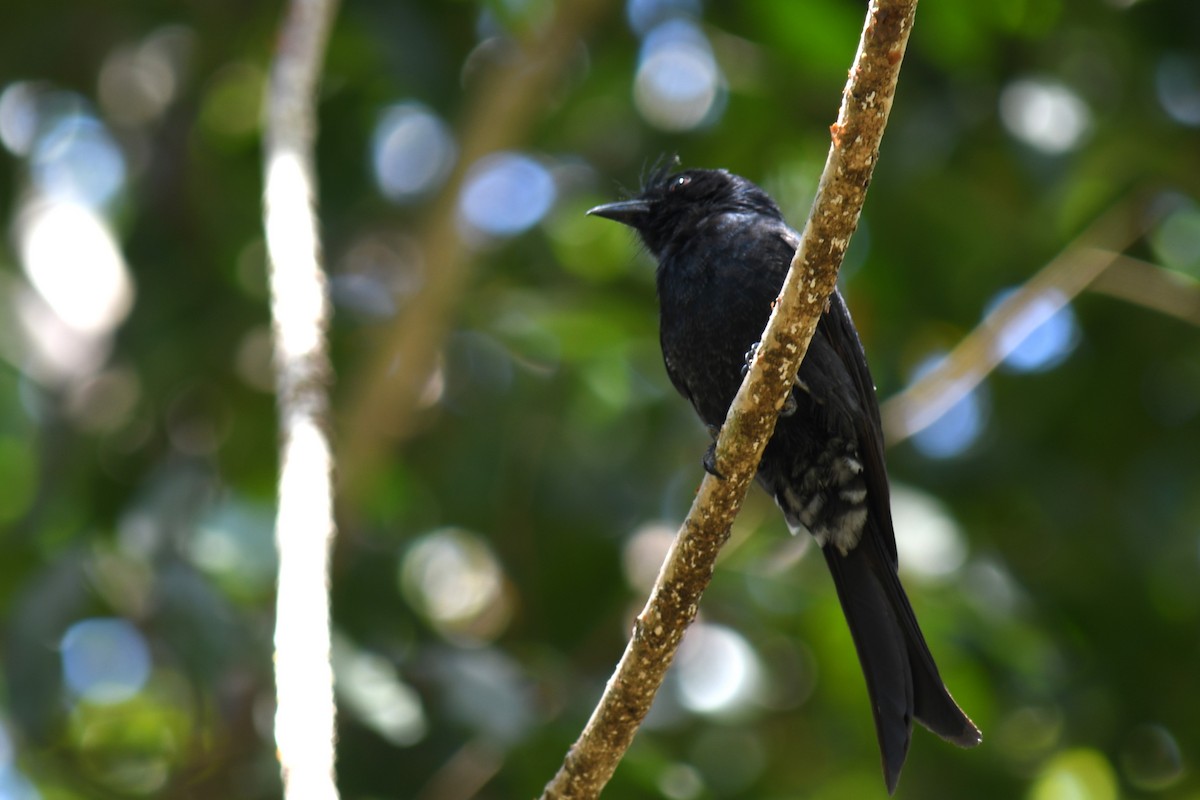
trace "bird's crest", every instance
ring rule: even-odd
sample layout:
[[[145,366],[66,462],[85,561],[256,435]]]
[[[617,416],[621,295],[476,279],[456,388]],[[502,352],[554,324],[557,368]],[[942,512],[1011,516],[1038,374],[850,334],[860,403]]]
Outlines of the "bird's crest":
[[[641,191],[644,192],[653,187],[659,187],[665,184],[670,175],[682,165],[678,153],[664,153],[652,162],[648,168],[644,168],[641,181]]]

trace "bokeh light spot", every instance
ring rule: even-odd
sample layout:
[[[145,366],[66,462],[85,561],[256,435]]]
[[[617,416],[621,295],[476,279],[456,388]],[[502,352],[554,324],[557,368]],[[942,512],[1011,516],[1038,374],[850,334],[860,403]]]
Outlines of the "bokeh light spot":
[[[261,107],[266,79],[264,72],[260,67],[249,62],[238,62],[225,67],[215,75],[203,101],[200,119],[205,128],[220,137],[231,139],[239,139],[251,136],[258,132],[261,122]]]
[[[74,623],[61,639],[60,650],[65,682],[73,694],[89,702],[100,705],[110,705],[128,700],[141,690],[150,674],[151,661],[148,647],[141,633],[128,621],[117,618],[94,618]]]
[[[675,538],[677,528],[662,522],[651,522],[639,527],[628,540],[622,550],[622,566],[626,579],[632,588],[642,591],[647,591],[653,586],[665,558]]]
[[[0,722],[0,774],[11,769],[14,759],[14,752],[12,739],[7,727],[3,722]],[[0,797],[4,797],[1,793]]]
[[[983,432],[987,414],[985,401],[982,394],[982,386],[977,386],[968,392],[935,421],[913,434],[911,439],[915,448],[928,457],[942,459],[953,458],[966,452]],[[913,380],[917,380],[938,366],[944,356],[936,355],[919,364],[914,373]]]
[[[987,558],[973,560],[966,570],[962,584],[964,595],[978,610],[987,615],[1004,618],[1014,613],[1023,600],[1021,589],[1007,567],[998,561]]]
[[[690,130],[713,120],[712,112],[724,83],[707,38],[691,20],[675,18],[661,24],[648,33],[643,41],[639,65],[634,84],[634,102],[640,113],[651,125],[667,131]]]
[[[11,768],[0,768],[0,800],[39,800],[42,796],[35,786],[25,776],[15,769]]]
[[[108,225],[88,207],[72,202],[41,202],[28,205],[17,221],[24,269],[34,287],[60,319],[74,330],[91,335],[101,335],[109,332],[124,320],[133,305],[134,286],[117,243]]]
[[[1164,726],[1156,724],[1143,724],[1132,729],[1127,736],[1120,753],[1120,763],[1125,776],[1135,788],[1145,791],[1161,791],[1175,784],[1182,778],[1184,771],[1183,757],[1178,743],[1173,735]]]
[[[429,726],[419,695],[412,687],[400,680],[393,665],[383,657],[357,647],[343,636],[334,635],[332,654],[338,695],[362,723],[396,746],[411,746],[425,737]]]
[[[1025,706],[1014,710],[1003,718],[994,728],[995,742],[1002,752],[1019,762],[1035,764],[1040,763],[1058,744],[1063,732],[1063,714],[1056,706]]]
[[[631,29],[639,36],[643,36],[659,24],[674,17],[698,17],[701,12],[700,0],[626,0],[626,16]]]
[[[233,594],[247,596],[255,596],[274,581],[278,564],[275,542],[275,510],[271,505],[254,503],[231,494],[206,513],[197,523],[187,549],[194,563],[221,581]]]
[[[474,534],[460,529],[446,528],[431,532],[414,541],[402,561],[399,575],[401,588],[413,607],[424,615],[432,626],[449,639],[463,644],[480,643],[492,639],[506,627],[511,614],[511,600],[505,590],[503,571],[491,550],[483,540]]]
[[[902,485],[892,484],[891,501],[897,545],[902,570],[929,582],[953,576],[964,564],[967,554],[966,543],[959,525],[946,508],[932,496]]]
[[[90,114],[79,112],[65,115],[54,120],[43,134],[39,135],[31,154],[32,179],[36,187],[48,198],[98,207],[108,202],[125,185],[126,167],[122,152],[102,122]]]
[[[1200,59],[1188,55],[1174,54],[1163,57],[1157,67],[1155,74],[1155,85],[1159,102],[1168,115],[1178,123],[1191,127],[1200,127]]]
[[[388,319],[395,315],[397,308],[392,292],[379,275],[360,272],[335,274],[330,280],[330,296],[335,306],[340,309],[346,309],[365,318],[379,320]]]
[[[13,154],[19,156],[27,155],[34,142],[39,122],[39,118],[36,99],[38,91],[28,82],[15,82],[6,86],[0,94],[0,142]]]
[[[1169,213],[1149,234],[1149,240],[1155,254],[1164,266],[1187,273],[1195,277],[1200,277],[1200,208],[1192,203],[1187,203]]]
[[[746,640],[738,632],[723,626],[699,622],[689,629],[680,645],[676,662],[678,689],[681,705],[694,712],[710,714],[732,712],[741,709],[756,697],[761,689],[762,671],[757,655]]]
[[[658,777],[657,785],[660,792],[669,800],[691,800],[701,796],[705,787],[703,778],[696,768],[687,764],[675,763],[666,766]]]
[[[107,116],[122,125],[131,126],[143,125],[159,118],[177,96],[184,76],[185,64],[193,46],[194,34],[184,26],[170,25],[154,31],[138,44],[115,48],[105,59],[100,70],[98,82],[98,98]]]
[[[101,104],[107,113],[120,122],[127,125],[141,125],[153,119],[169,104],[175,91],[174,80],[168,65],[160,59],[142,58],[136,48],[122,47],[111,52],[101,67],[99,78],[98,93]]]
[[[374,129],[371,147],[373,175],[380,190],[387,198],[397,203],[412,202],[441,185],[449,173],[455,158],[456,150],[450,129],[437,115],[421,104],[412,101],[392,106],[384,111]]]
[[[141,386],[136,372],[126,367],[115,367],[83,379],[70,387],[66,400],[66,411],[79,429],[90,432],[103,433],[115,431],[129,422],[141,397]]]
[[[234,366],[237,374],[245,384],[261,392],[270,393],[275,390],[274,356],[271,329],[266,325],[258,325],[247,330],[239,342],[234,359]]]
[[[1020,79],[1006,86],[1000,96],[1000,113],[1003,124],[1015,138],[1034,149],[1050,155],[1062,154],[1076,148],[1090,127],[1091,115],[1089,108],[1077,94],[1061,83],[1042,79]]]
[[[557,193],[554,180],[549,170],[529,156],[513,152],[502,152],[486,157],[473,165],[467,175],[459,204],[461,219],[471,228],[489,235],[500,237],[518,234],[537,224],[551,208]]]
[[[1078,343],[1080,336],[1079,327],[1073,311],[1064,296],[1056,290],[1051,289],[1028,302],[997,336],[997,354],[1010,369],[1020,372],[1036,372],[1047,371],[1064,362]],[[1007,300],[1015,294],[1016,289],[1006,289],[993,297],[985,311],[985,318],[990,316]]]
[[[1100,752],[1086,748],[1079,748],[1061,752],[1049,760],[1043,767],[1034,782],[1030,795],[1030,800],[1117,800],[1118,794],[1117,780],[1112,766]]]
[[[0,315],[7,314],[12,327],[0,326],[0,346],[5,358],[19,365],[26,378],[40,385],[57,387],[93,373],[100,368],[111,350],[111,338],[106,336],[97,336],[77,330],[62,320],[45,299],[25,282],[0,271]],[[28,383],[22,383],[22,402],[31,418],[41,420],[44,411],[42,398],[32,391],[35,387]]]

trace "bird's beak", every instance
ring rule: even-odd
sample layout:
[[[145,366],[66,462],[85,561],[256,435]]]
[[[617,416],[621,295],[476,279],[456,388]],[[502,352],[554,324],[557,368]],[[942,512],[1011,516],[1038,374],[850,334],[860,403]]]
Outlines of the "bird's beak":
[[[613,220],[632,227],[638,227],[650,210],[650,203],[641,199],[634,199],[601,205],[586,211],[587,215],[593,215]]]

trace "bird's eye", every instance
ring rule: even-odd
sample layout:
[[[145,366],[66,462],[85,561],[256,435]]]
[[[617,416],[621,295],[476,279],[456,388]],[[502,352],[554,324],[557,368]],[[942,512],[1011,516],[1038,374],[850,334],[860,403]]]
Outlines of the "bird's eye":
[[[690,176],[684,176],[678,176],[672,184],[672,190],[677,190],[689,184],[691,180]]]

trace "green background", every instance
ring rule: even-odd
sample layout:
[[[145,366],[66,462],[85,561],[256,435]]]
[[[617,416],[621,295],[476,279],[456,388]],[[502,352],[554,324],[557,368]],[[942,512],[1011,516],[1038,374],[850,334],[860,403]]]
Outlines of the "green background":
[[[864,12],[857,2],[767,0],[692,6],[723,77],[719,107],[701,127],[673,132],[653,128],[632,101],[640,42],[620,4],[600,9],[514,144],[555,176],[554,205],[531,229],[469,247],[469,277],[441,356],[441,388],[341,515],[332,579],[340,690],[339,782],[344,798],[531,798],[552,775],[615,663],[645,591],[627,566],[652,525],[674,530],[698,485],[707,437],[659,364],[652,262],[624,228],[581,216],[587,207],[619,197],[660,154],[678,152],[685,166],[723,166],[764,184],[798,226],[807,212]],[[124,156],[128,176],[104,210],[136,285],[136,302],[96,372],[46,383],[9,347],[0,367],[0,613],[4,621],[0,716],[12,754],[0,759],[0,798],[279,797],[270,728],[276,418],[261,346],[269,324],[262,231],[259,102],[282,7],[248,0],[103,3],[7,0],[0,40],[0,92],[17,81],[74,97],[103,121]],[[1200,342],[1194,324],[1105,295],[1085,292],[1072,305],[1077,327],[1071,353],[1051,370],[993,372],[978,394],[982,429],[967,450],[940,459],[905,441],[888,451],[892,478],[939,513],[961,555],[946,572],[903,575],[948,686],[986,735],[980,749],[962,752],[918,730],[897,798],[1200,798]],[[1001,290],[1022,284],[1110,208],[1123,208],[1142,227],[1125,252],[1172,270],[1193,307],[1200,264],[1200,119],[1170,114],[1161,94],[1164,70],[1182,71],[1183,95],[1200,107],[1200,6],[1190,0],[925,2],[920,6],[887,136],[842,282],[884,400],[904,388],[921,362],[956,345]],[[790,537],[773,506],[755,489],[702,605],[701,619],[747,647],[760,674],[754,695],[716,713],[695,709],[672,683],[607,790],[612,798],[858,798],[884,795],[867,700],[852,647],[821,561]],[[387,422],[344,418],[387,326],[419,299],[422,235],[431,228],[438,192],[390,203],[371,176],[371,134],[389,105],[419,101],[463,140],[479,106],[477,73],[497,69],[506,35],[532,40],[561,6],[548,2],[362,2],[344,4],[330,44],[319,108],[320,213],[337,303],[332,333],[336,430]],[[140,691],[117,703],[78,699],[64,684],[60,640],[73,623],[95,617],[128,619],[147,643],[152,668]],[[167,32],[183,54],[170,101],[149,120],[121,119],[99,89],[105,64]],[[1087,109],[1087,128],[1066,152],[1048,153],[1017,137],[1000,113],[1003,92],[1024,79],[1065,87]],[[0,216],[12,234],[0,246],[6,301],[23,278],[17,221],[37,167],[28,155],[0,149]],[[346,289],[366,259],[374,293],[382,309]],[[118,397],[87,391],[97,374],[117,377]]]

